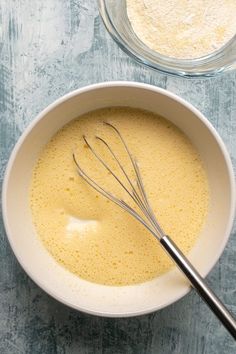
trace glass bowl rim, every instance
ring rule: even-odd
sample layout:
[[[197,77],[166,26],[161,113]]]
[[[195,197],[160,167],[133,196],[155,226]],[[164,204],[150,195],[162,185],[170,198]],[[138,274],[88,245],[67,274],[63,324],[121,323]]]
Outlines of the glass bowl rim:
[[[157,70],[165,74],[189,78],[201,78],[213,77],[219,74],[236,68],[236,56],[225,65],[217,65],[213,68],[202,70],[201,65],[204,64],[214,64],[215,61],[224,55],[225,51],[234,43],[236,43],[236,34],[225,44],[217,50],[214,51],[204,56],[191,59],[178,59],[160,54],[150,49],[137,38],[137,41],[143,48],[145,52],[141,53],[134,49],[129,45],[128,41],[123,38],[116,28],[109,14],[106,4],[106,0],[97,0],[100,15],[107,30],[113,39],[125,53],[138,62],[145,65],[150,68]],[[154,60],[150,59],[145,53],[150,54]]]

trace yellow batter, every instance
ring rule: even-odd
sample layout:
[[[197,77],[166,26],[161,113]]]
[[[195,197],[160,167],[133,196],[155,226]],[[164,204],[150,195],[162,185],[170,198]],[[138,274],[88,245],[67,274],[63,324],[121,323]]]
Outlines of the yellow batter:
[[[33,171],[30,193],[30,200],[34,224],[37,232],[45,247],[58,262],[72,272],[89,281],[109,285],[127,285],[147,281],[169,270],[173,264],[153,236],[138,222],[130,215],[100,195],[84,182],[78,174],[72,158],[72,151],[75,151],[77,158],[84,170],[99,183],[128,202],[128,198],[111,176],[95,159],[82,140],[83,133],[118,174],[118,169],[102,144],[94,139],[94,135],[98,135],[108,140],[129,172],[129,166],[126,154],[117,137],[111,129],[103,125],[101,121],[107,121],[115,125],[121,132],[134,156],[138,160],[144,183],[151,204],[163,229],[177,244],[186,255],[192,248],[204,223],[207,214],[209,194],[206,173],[197,152],[185,135],[170,122],[149,112],[125,107],[117,107],[98,110],[87,114],[71,122],[58,132],[45,147],[41,153]]]

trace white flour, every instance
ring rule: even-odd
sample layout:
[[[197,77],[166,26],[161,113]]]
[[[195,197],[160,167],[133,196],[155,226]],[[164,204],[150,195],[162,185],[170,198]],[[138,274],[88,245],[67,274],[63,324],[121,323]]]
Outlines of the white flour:
[[[208,54],[218,49],[231,39],[236,34],[236,0],[126,0],[128,16],[133,29],[139,39],[145,43],[151,49],[170,57],[181,58],[197,58]]]

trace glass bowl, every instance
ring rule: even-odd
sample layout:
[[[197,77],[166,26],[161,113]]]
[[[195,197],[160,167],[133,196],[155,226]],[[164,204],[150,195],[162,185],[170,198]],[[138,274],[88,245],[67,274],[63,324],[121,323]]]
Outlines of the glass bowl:
[[[154,69],[156,69],[164,73],[186,77],[211,77],[215,75],[232,69],[236,69],[236,35],[221,48],[203,57],[192,59],[178,59],[159,54],[159,53],[148,48],[135,34],[128,19],[125,0],[98,0],[99,10],[105,26],[112,37],[125,52],[133,58],[142,63]]]

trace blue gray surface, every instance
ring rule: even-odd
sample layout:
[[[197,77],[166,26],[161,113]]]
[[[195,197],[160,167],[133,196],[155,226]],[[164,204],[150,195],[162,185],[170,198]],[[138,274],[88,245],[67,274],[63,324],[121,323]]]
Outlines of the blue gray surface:
[[[137,64],[119,49],[106,32],[99,17],[95,0],[1,0],[0,7],[0,159],[1,163],[0,174],[1,180],[11,151],[21,133],[38,112],[63,94],[91,83],[112,80],[128,80],[145,82],[168,89],[190,101],[206,115],[221,135],[236,166],[236,73],[232,72],[214,79],[187,81],[183,79],[168,77]],[[90,316],[72,310],[62,305],[47,295],[31,281],[18,264],[7,242],[2,221],[0,221],[0,354],[39,354],[95,354],[99,353],[108,354],[215,354],[236,354],[236,344],[193,291],[177,303],[161,311],[143,317],[120,319],[109,319]],[[236,233],[234,228],[230,240],[222,257],[208,277],[209,282],[231,310],[236,314]]]

